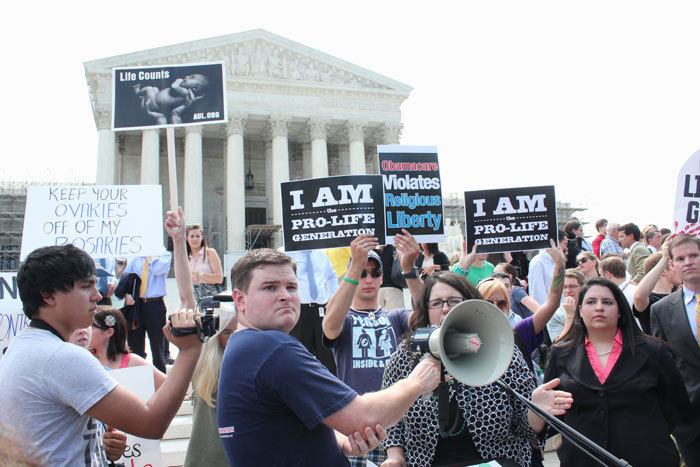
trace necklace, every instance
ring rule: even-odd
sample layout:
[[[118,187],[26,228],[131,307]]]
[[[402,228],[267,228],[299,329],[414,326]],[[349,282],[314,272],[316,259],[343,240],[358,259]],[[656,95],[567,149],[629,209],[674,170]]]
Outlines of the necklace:
[[[444,432],[441,426],[438,427],[439,433],[442,438],[452,437],[460,435],[463,432],[467,425],[467,419],[462,416],[461,409],[458,407],[456,399],[457,395],[455,393],[455,398],[451,400],[449,405],[451,406],[450,411],[456,414],[456,418],[453,424],[453,427]],[[430,399],[435,417],[440,425],[440,421],[438,403],[438,397],[433,394]],[[467,396],[466,404],[468,409],[470,401],[470,388],[466,386]],[[458,431],[454,432],[455,426],[461,418],[463,422],[462,425]],[[449,392],[445,390],[444,394],[449,398]]]
[[[376,319],[376,313],[380,310],[381,306],[373,310],[358,310],[352,307],[350,307],[351,310],[357,313],[363,314],[367,315],[369,319],[374,320]]]
[[[601,354],[602,353],[598,353],[596,354],[600,357],[602,357],[611,353],[612,349],[608,351]]]

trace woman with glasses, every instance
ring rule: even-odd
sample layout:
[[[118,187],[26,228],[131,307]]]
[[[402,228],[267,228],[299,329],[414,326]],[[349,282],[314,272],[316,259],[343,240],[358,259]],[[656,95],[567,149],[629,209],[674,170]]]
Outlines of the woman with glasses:
[[[598,268],[598,259],[594,253],[588,251],[584,251],[579,253],[576,259],[576,264],[578,268],[584,275],[587,280],[600,276]]]
[[[456,464],[476,464],[486,460],[497,459],[502,466],[530,466],[533,446],[539,445],[538,434],[544,427],[544,422],[495,384],[477,387],[464,386],[445,371],[445,380],[449,382],[449,401],[441,401],[449,406],[449,420],[442,427],[438,419],[438,400],[434,395],[429,399],[421,398],[414,403],[395,426],[388,430],[385,443],[388,459],[381,466],[434,466]],[[382,388],[388,387],[395,382],[406,377],[420,360],[409,348],[409,338],[416,329],[432,325],[437,327],[453,307],[465,300],[479,298],[476,288],[463,276],[449,272],[436,272],[426,279],[421,294],[409,319],[409,331],[385,368]],[[501,379],[521,394],[531,394],[534,402],[556,416],[565,412],[571,402],[568,394],[551,389],[557,385],[556,380],[535,390],[535,379],[528,369],[521,353],[516,347],[509,367]]]
[[[692,413],[684,384],[668,347],[663,341],[646,335],[637,327],[627,300],[619,288],[611,280],[595,278],[588,281],[581,291],[571,331],[559,342],[551,347],[545,373],[545,381],[557,377],[561,382],[561,388],[572,392],[574,399],[572,409],[561,418],[564,422],[616,456],[635,466],[679,466],[679,456],[669,434],[683,415]],[[592,460],[564,439],[557,452],[562,465],[575,467],[593,465]]]
[[[111,306],[99,306],[93,320],[89,349],[99,360],[104,367],[111,369],[118,369],[139,366],[153,366],[140,356],[130,352],[127,345],[127,326],[126,321],[121,311]],[[161,386],[166,378],[165,374],[153,367],[155,391]]]
[[[219,377],[224,351],[229,338],[237,326],[237,319],[233,311],[221,308],[218,314],[220,322],[219,331],[204,344],[194,372],[192,381],[193,389],[193,418],[191,436],[185,457],[184,466],[200,466],[225,467],[229,465],[218,431],[216,402]]]
[[[186,231],[187,247],[187,251],[189,259],[193,286],[196,301],[198,302],[204,297],[216,295],[222,291],[221,285],[223,280],[223,276],[221,262],[216,250],[207,247],[204,232],[199,224],[187,225]]]

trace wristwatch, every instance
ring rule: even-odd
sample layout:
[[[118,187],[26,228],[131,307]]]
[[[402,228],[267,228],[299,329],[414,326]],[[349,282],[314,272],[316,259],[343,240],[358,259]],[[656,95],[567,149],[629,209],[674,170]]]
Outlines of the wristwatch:
[[[418,267],[414,267],[410,272],[406,273],[405,274],[402,270],[402,276],[406,279],[418,278],[420,274],[420,270]]]

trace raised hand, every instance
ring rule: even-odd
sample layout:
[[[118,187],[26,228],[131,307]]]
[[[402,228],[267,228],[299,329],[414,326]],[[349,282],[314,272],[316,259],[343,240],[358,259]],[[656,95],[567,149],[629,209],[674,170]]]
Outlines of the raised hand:
[[[402,229],[402,234],[396,234],[394,237],[394,244],[397,250],[400,254],[400,261],[402,272],[409,273],[415,266],[416,259],[420,253],[420,248],[414,237],[406,229]]]

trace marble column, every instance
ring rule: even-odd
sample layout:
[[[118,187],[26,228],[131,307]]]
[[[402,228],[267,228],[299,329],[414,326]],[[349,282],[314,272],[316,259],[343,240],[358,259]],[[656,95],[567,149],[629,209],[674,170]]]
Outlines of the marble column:
[[[403,125],[399,123],[399,124],[385,124],[381,127],[380,131],[382,143],[381,144],[387,145],[396,144],[400,144],[400,138]]]
[[[271,191],[273,212],[272,211],[273,224],[282,225],[281,202],[281,190],[280,183],[289,181],[289,161],[288,132],[291,121],[291,117],[281,116],[272,116],[269,121],[272,143]]]
[[[227,142],[225,174],[227,240],[227,251],[246,250],[245,221],[245,176],[244,145],[244,136],[247,119],[247,114],[234,113],[229,119],[227,127]]]
[[[344,145],[339,145],[338,148],[339,174],[343,175],[350,174],[349,169],[350,165],[349,158],[349,147]]]
[[[268,224],[273,224],[273,210],[272,177],[272,137],[268,130],[263,136],[263,140],[265,145],[265,175],[266,201],[267,199],[266,208],[266,219]]]
[[[160,157],[159,150],[159,130],[155,129],[142,130],[141,168],[141,175],[140,184],[145,185],[155,185],[159,184],[159,162]]]
[[[203,196],[202,192],[203,188],[202,151],[202,126],[189,126],[185,128],[185,146],[184,177],[184,197],[183,208],[188,223],[195,224],[193,223],[201,224],[203,220]]]
[[[364,134],[365,122],[361,121],[350,121],[346,123],[348,135],[349,145],[349,173],[355,175],[366,173],[364,143]]]
[[[330,120],[326,119],[311,119],[308,124],[311,142],[311,178],[328,177],[328,160],[327,141],[326,141]]]
[[[116,164],[115,133],[111,131],[110,118],[110,113],[106,111],[98,111],[97,115],[98,133],[98,149],[96,169],[96,185],[111,185],[116,184],[115,170]]]
[[[305,179],[312,178],[312,151],[310,143],[307,142],[302,144],[302,177]]]

